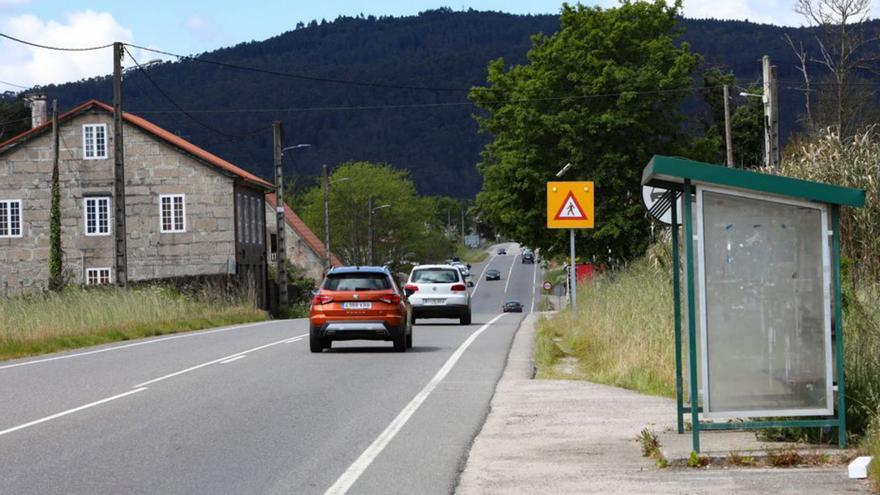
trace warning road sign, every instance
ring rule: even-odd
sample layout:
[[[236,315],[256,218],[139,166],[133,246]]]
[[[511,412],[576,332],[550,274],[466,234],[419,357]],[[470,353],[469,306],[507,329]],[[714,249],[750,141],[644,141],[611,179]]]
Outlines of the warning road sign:
[[[581,228],[594,228],[593,212],[594,208],[593,182],[547,182],[547,227],[564,229]]]

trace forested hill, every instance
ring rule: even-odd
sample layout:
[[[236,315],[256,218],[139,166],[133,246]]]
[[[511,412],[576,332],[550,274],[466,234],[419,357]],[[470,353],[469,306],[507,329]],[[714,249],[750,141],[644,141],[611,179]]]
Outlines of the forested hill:
[[[384,162],[410,170],[421,193],[470,197],[480,189],[480,176],[474,165],[488,136],[479,133],[472,115],[477,109],[467,103],[467,88],[485,83],[487,62],[502,56],[508,64],[523,63],[534,33],[552,34],[558,27],[557,16],[520,16],[498,13],[441,9],[410,17],[361,17],[301,25],[274,38],[241,44],[200,55],[204,59],[309,76],[312,80],[268,75],[189,60],[151,65],[148,69],[151,81],[134,69],[125,73],[124,107],[264,177],[272,176],[272,120],[284,122],[285,144],[311,143],[312,149],[291,151],[285,159],[287,173],[307,176],[317,174],[322,163],[335,164],[351,159]],[[707,65],[730,68],[743,80],[760,80],[760,56],[766,53],[776,58],[782,80],[796,82],[795,59],[783,40],[783,28],[749,23],[706,20],[683,20],[684,39],[690,42],[694,50],[705,55]],[[111,101],[111,81],[104,77],[44,88],[64,109],[91,98]],[[791,129],[801,100],[797,93],[787,91],[783,83],[782,105],[783,129]],[[378,83],[374,86],[342,84],[316,78]],[[183,114],[161,94],[157,86],[198,121]]]

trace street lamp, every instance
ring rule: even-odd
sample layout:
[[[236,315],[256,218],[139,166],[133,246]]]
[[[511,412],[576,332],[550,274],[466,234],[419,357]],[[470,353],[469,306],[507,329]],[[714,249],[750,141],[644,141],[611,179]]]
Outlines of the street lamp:
[[[284,211],[283,188],[283,178],[282,161],[284,152],[290,150],[309,147],[312,144],[299,144],[282,148],[280,144],[282,140],[281,127],[281,122],[275,122],[273,125],[275,148],[276,182],[275,186],[276,200],[275,204],[276,216],[276,263],[279,300],[281,305],[286,305],[288,301],[286,273],[285,261],[286,257],[285,228]]]
[[[333,184],[350,180],[349,176],[333,180],[329,180],[328,171],[328,166],[324,163],[323,168],[324,222],[324,230],[325,240],[324,245],[325,253],[325,273],[330,270],[332,264],[331,260],[330,239],[329,203],[329,186]]]
[[[573,165],[573,164],[569,162],[561,169],[556,173],[556,178],[561,178]]]
[[[378,210],[391,207],[391,204],[386,204],[375,207],[373,207],[373,196],[370,196],[368,200],[369,217],[368,222],[368,263],[371,267],[374,263],[373,248],[373,214]]]

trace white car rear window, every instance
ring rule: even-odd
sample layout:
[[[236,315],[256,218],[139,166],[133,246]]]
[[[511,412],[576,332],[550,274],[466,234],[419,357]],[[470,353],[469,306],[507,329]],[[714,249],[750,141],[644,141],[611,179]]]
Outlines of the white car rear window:
[[[445,268],[432,268],[430,269],[421,269],[413,271],[412,280],[413,283],[454,283],[459,281],[457,270]]]

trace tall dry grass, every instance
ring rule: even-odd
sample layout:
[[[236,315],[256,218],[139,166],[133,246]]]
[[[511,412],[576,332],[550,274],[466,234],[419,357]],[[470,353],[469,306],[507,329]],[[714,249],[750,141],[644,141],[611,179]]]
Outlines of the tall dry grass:
[[[187,295],[166,287],[140,287],[124,289],[113,288],[84,290],[79,288],[69,288],[61,292],[0,301],[0,360],[110,342],[266,319],[267,315],[245,297],[239,298],[212,296]]]
[[[578,287],[578,306],[576,314],[567,311],[539,322],[535,358],[541,378],[578,378],[640,391],[655,395],[674,396],[675,388],[674,345],[671,275],[669,265],[670,256],[665,246],[659,245],[653,248],[649,256],[618,271],[601,273]],[[558,362],[564,355],[577,359],[577,375],[561,374],[555,369]]]

